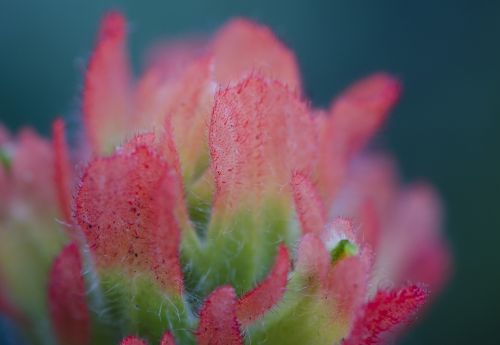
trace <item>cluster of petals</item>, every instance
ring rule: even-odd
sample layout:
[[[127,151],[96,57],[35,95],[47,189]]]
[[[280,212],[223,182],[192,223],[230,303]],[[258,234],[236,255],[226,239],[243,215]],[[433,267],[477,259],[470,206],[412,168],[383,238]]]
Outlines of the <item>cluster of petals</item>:
[[[61,345],[107,344],[150,345],[328,344],[363,345],[384,343],[396,337],[446,281],[450,258],[441,233],[441,206],[436,193],[425,183],[401,187],[392,161],[384,155],[364,150],[400,97],[400,82],[386,73],[376,73],[352,85],[334,99],[329,109],[315,109],[305,101],[296,60],[292,52],[265,27],[244,19],[233,19],[210,39],[180,41],[156,48],[144,73],[137,80],[132,77],[127,56],[125,18],[116,11],[104,16],[84,79],[81,113],[82,129],[71,149],[67,142],[66,127],[62,118],[54,122],[51,143],[24,129],[15,139],[0,127],[0,311],[27,329],[40,328],[36,323],[47,313],[53,338]],[[25,244],[40,246],[36,256],[18,259],[15,252]],[[43,274],[32,287],[23,285],[34,270]],[[42,294],[43,300],[36,309],[30,301]]]

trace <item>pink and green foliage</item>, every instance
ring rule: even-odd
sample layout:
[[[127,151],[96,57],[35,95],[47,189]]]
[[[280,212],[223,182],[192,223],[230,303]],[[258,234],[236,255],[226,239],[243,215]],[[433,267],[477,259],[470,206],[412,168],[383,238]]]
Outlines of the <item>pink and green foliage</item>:
[[[81,139],[75,147],[68,146],[63,119],[54,121],[52,143],[25,129],[15,138],[0,126],[0,312],[19,324],[33,344],[84,345],[94,344],[149,345],[335,344],[354,345],[380,344],[395,338],[418,314],[419,309],[444,286],[451,258],[440,231],[441,208],[439,199],[428,185],[401,187],[390,159],[364,149],[391,111],[401,92],[399,80],[385,73],[377,73],[354,84],[333,101],[330,110],[312,109],[304,97],[295,55],[265,27],[244,19],[232,20],[210,39],[181,41],[156,48],[142,77],[133,79],[126,52],[127,24],[120,12],[105,15],[84,79]]]

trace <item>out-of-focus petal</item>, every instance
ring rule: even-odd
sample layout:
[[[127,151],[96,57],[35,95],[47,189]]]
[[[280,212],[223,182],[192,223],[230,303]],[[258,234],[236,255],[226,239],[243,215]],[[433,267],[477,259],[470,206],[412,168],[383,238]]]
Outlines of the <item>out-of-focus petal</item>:
[[[36,209],[41,210],[51,210],[55,208],[56,198],[54,190],[54,157],[50,143],[40,137],[30,129],[24,129],[19,134],[13,149],[11,168],[10,174],[14,185],[12,186],[15,193],[20,199],[19,208],[29,204]],[[18,211],[13,211],[10,215],[14,215]],[[23,212],[20,208],[18,212]]]
[[[175,341],[171,333],[170,332],[166,332],[163,336],[161,340],[160,345],[175,345]]]
[[[384,333],[391,330],[396,326],[409,320],[425,302],[427,297],[427,293],[425,289],[415,285],[411,285],[400,289],[389,291],[379,291],[373,299],[365,305],[353,327],[350,336],[344,341],[343,345],[370,345],[379,344]]]
[[[295,56],[289,49],[280,42],[268,28],[244,19],[234,19],[218,32],[213,43],[213,48],[216,66],[215,71],[216,79],[223,87],[236,82],[254,72],[281,81],[294,90],[300,90],[300,76]]]
[[[442,216],[442,206],[436,194],[428,185],[415,185],[402,193],[394,207],[394,212],[388,221],[379,251],[379,257],[375,279],[375,284],[382,284],[386,281],[391,281],[397,284],[401,284],[407,281],[415,281],[427,284],[435,291],[439,290],[448,277],[450,266],[450,256],[448,248],[444,243],[441,236]]]
[[[238,301],[237,310],[238,319],[243,326],[248,326],[258,320],[280,300],[285,292],[290,264],[289,254],[286,246],[281,245],[278,250],[274,265],[269,275],[252,290],[247,293]]]
[[[10,134],[8,130],[0,123],[0,145],[1,145],[9,141],[10,139]]]
[[[58,340],[61,344],[74,345],[80,345],[89,344],[90,338],[90,318],[85,295],[86,291],[83,277],[82,276],[82,263],[78,247],[74,242],[65,247],[55,260],[52,267],[50,274],[48,290],[48,299],[50,316],[52,324]]]
[[[212,81],[212,60],[209,58],[203,58],[188,67],[179,80],[173,87],[171,94],[171,101],[166,107],[164,115],[168,116],[171,126],[180,160],[183,175],[188,182],[200,176],[208,166],[208,126],[213,106],[215,89],[215,85]]]
[[[66,140],[65,127],[64,121],[61,119],[57,119],[53,124],[52,130],[53,136],[52,142],[54,153],[54,174],[55,184],[59,208],[65,222],[70,224],[71,220],[71,208],[72,186],[72,171],[68,148]]]
[[[140,125],[147,128],[151,126],[156,126],[162,123],[166,115],[166,108],[170,106],[170,103],[179,101],[173,95],[178,87],[180,81],[186,73],[190,66],[197,64],[198,60],[203,60],[201,50],[194,42],[173,42],[165,47],[153,49],[152,59],[142,77],[138,80],[135,92],[137,111],[140,117]]]
[[[242,345],[243,343],[239,324],[237,319],[236,310],[237,303],[235,290],[228,286],[224,286],[217,289],[208,296],[200,312],[200,319],[196,334],[198,345]]]
[[[318,179],[324,200],[329,204],[343,181],[348,164],[353,155],[360,150],[375,133],[385,119],[389,111],[397,100],[400,92],[400,83],[394,78],[386,74],[380,73],[371,76],[360,81],[349,88],[334,101],[331,108],[329,117],[324,128],[320,134],[320,150],[321,154],[318,169]]]
[[[85,75],[83,97],[83,114],[86,133],[91,149],[96,153],[110,153],[116,145],[120,144],[123,140],[131,121],[132,104],[131,91],[132,86],[126,49],[126,23],[124,17],[118,12],[109,12],[104,18],[101,25],[96,46],[92,55]]]
[[[146,342],[140,338],[135,336],[127,336],[127,337],[123,339],[120,343],[120,345],[146,345]]]

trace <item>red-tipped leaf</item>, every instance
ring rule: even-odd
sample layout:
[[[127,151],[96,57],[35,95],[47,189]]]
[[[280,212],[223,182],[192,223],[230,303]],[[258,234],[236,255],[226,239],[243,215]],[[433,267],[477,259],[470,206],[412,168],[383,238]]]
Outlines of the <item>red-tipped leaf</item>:
[[[244,77],[253,72],[256,72],[267,77],[279,80],[288,85],[293,89],[300,89],[300,77],[295,56],[287,47],[280,42],[268,28],[244,19],[234,19],[218,32],[214,40],[213,47],[215,59],[215,72],[217,81],[224,86],[226,86],[233,82],[237,82]]]
[[[371,345],[380,343],[383,333],[389,331],[398,325],[409,321],[426,300],[428,294],[425,289],[415,285],[410,285],[397,290],[387,291],[379,291],[371,301],[365,305],[364,309],[355,323],[353,328],[349,337],[344,343],[344,345]]]
[[[329,203],[342,182],[350,158],[363,147],[366,143],[377,131],[385,119],[389,111],[398,99],[400,92],[400,84],[394,77],[382,73],[378,73],[361,80],[349,88],[336,99],[331,108],[329,117],[320,135],[320,158],[318,175],[323,198]]]
[[[289,185],[293,171],[299,170],[309,174],[315,164],[316,148],[314,124],[306,106],[282,84],[276,81],[271,81],[255,76],[251,76],[235,86],[218,92],[211,120],[209,139],[212,166],[216,183],[218,201],[229,195],[236,198],[243,198],[251,192],[256,199],[261,195],[254,195],[272,190],[282,191],[283,187]]]
[[[280,301],[286,289],[288,273],[290,266],[290,260],[288,251],[285,245],[280,245],[273,268],[267,277],[256,287],[247,293],[238,301],[237,310],[238,319],[243,326],[248,326],[255,322]]]
[[[90,318],[85,295],[85,287],[84,280],[82,276],[82,264],[80,254],[77,246],[74,242],[65,247],[55,260],[50,271],[48,291],[49,314],[56,337],[61,344],[74,345],[82,345],[89,344],[90,340]]]
[[[161,340],[160,345],[175,345],[175,341],[174,338],[170,332],[166,332],[163,336]]]
[[[299,172],[296,172],[293,177],[292,182],[293,195],[297,214],[301,225],[303,234],[312,233],[319,235],[324,229],[326,221],[326,210],[318,192],[313,184],[307,176]]]
[[[136,271],[150,271],[167,291],[179,294],[182,289],[182,281],[178,249],[180,237],[176,216],[180,191],[180,183],[174,170],[152,148],[139,144],[134,150],[127,149],[107,158],[99,158],[92,161],[85,170],[76,199],[76,218],[86,237],[92,252],[95,256],[99,268],[118,268],[132,273]]]
[[[130,101],[131,97],[130,91],[131,85],[129,67],[126,49],[126,23],[124,17],[118,12],[109,12],[103,19],[99,32],[96,46],[92,55],[85,75],[83,97],[83,112],[85,128],[91,149],[97,153],[109,152],[123,140],[127,127],[130,123],[131,107]]]
[[[138,337],[134,336],[127,336],[127,337],[123,339],[120,343],[120,345],[147,345],[145,341]]]
[[[237,307],[236,294],[233,288],[228,286],[224,286],[218,288],[208,296],[200,312],[199,322],[196,334],[198,345],[243,345],[243,340],[241,334],[240,327],[236,313]]]
[[[71,223],[71,205],[72,189],[71,185],[72,181],[72,172],[68,148],[65,131],[65,125],[63,120],[59,118],[53,124],[52,130],[53,134],[53,138],[52,142],[54,151],[54,175],[57,197],[60,211],[63,217],[63,220],[67,223]]]

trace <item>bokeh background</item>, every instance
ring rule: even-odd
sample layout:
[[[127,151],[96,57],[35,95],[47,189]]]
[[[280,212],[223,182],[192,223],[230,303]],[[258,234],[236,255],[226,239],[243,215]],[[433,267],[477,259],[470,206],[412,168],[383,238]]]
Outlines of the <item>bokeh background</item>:
[[[130,47],[136,73],[141,68],[141,52],[158,40],[189,32],[210,33],[232,16],[246,16],[268,25],[296,52],[302,69],[306,90],[315,105],[326,106],[334,95],[355,79],[373,71],[386,70],[399,76],[404,84],[404,96],[380,136],[383,146],[398,158],[404,179],[425,179],[434,184],[443,196],[447,210],[446,232],[450,238],[456,261],[453,279],[429,312],[403,340],[401,344],[499,344],[500,304],[500,1],[423,0],[419,1],[366,1],[306,0],[302,1],[242,0],[179,1],[39,0],[0,0],[0,121],[14,130],[29,124],[47,135],[54,115],[63,114],[72,124],[76,118],[83,70],[91,48],[99,19],[106,9],[117,8],[125,12],[131,23]]]

